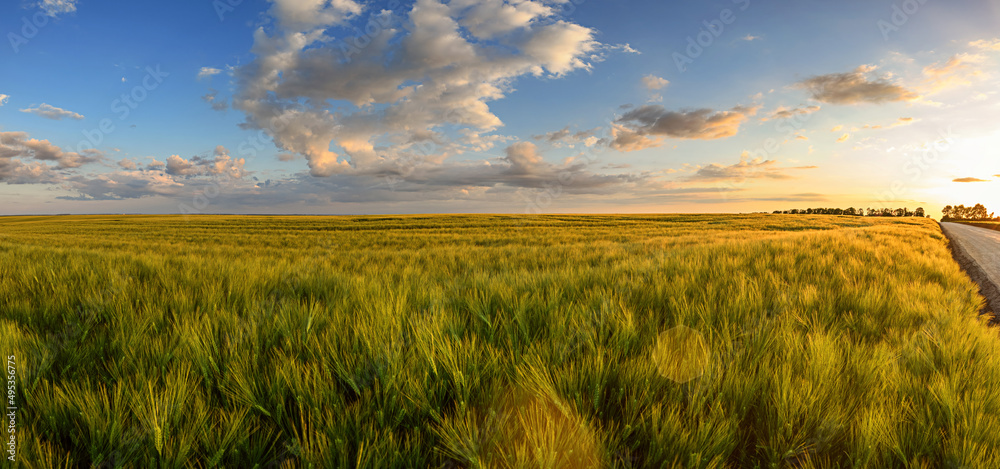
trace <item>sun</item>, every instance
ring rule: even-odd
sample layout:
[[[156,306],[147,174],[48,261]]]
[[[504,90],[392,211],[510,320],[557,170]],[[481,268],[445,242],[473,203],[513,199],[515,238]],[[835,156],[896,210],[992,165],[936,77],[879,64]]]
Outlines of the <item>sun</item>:
[[[955,138],[948,149],[942,153],[943,166],[946,188],[942,195],[955,200],[951,204],[983,203],[990,210],[1000,211],[1000,130],[987,136],[970,138]]]

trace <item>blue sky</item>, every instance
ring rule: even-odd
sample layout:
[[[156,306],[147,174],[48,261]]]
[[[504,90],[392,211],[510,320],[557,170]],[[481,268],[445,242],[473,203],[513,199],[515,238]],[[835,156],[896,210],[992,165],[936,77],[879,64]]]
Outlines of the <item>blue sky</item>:
[[[392,1],[320,0],[133,2],[46,0],[3,3],[0,13],[0,195],[4,213],[129,213],[740,212],[812,207],[924,207],[934,215],[945,204],[1000,203],[998,76],[1000,8],[994,1],[785,1],[727,0],[699,2],[510,0]]]

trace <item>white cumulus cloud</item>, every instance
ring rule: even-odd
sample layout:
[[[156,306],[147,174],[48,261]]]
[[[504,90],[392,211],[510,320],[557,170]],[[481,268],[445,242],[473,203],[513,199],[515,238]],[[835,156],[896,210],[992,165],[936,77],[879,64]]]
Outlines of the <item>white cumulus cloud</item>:
[[[222,72],[222,70],[216,68],[206,67],[202,67],[197,74],[197,79],[201,79],[213,76],[218,74]]]
[[[347,22],[363,13],[363,7],[352,1],[273,0],[269,14],[276,19],[275,25],[255,31],[252,62],[234,70],[238,87],[231,106],[247,115],[245,127],[262,129],[271,135],[279,149],[304,156],[314,177],[354,171],[396,168],[402,155],[412,154],[417,144],[424,148],[422,159],[440,161],[450,155],[477,148],[487,148],[504,138],[490,134],[504,125],[491,111],[488,103],[506,97],[514,80],[524,76],[560,77],[576,70],[587,70],[602,52],[592,29],[556,17],[545,1],[457,0],[446,3],[436,0],[419,0],[402,11],[376,13],[366,20],[380,24],[378,33],[358,39],[332,30],[350,31]]]
[[[38,3],[38,7],[44,11],[48,16],[53,17],[65,13],[71,13],[76,11],[76,0],[42,0]]]
[[[652,75],[647,75],[642,78],[643,85],[650,91],[660,90],[668,86],[670,82],[663,78]]]
[[[77,120],[83,120],[84,116],[80,114],[43,103],[39,106],[35,108],[28,108],[19,110],[22,112],[34,114],[48,119],[57,120],[61,120],[65,118]]]

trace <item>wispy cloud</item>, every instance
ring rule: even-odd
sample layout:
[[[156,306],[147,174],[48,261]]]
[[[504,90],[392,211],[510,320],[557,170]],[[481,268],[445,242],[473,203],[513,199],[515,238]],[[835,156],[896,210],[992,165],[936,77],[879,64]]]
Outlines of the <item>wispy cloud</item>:
[[[715,140],[730,137],[737,134],[742,123],[757,113],[759,106],[737,106],[728,111],[716,111],[709,109],[701,109],[689,111],[670,111],[659,105],[645,105],[627,112],[615,121],[617,125],[613,130],[613,147],[619,150],[636,147],[647,147],[656,143],[656,137],[665,137],[681,139]]]
[[[911,125],[919,120],[914,118],[908,117],[901,117],[894,122],[890,124],[885,125],[879,124],[866,124],[861,127],[854,127],[851,131],[870,130],[889,129],[904,126]]]
[[[972,41],[969,44],[970,46],[986,50],[996,51],[1000,51],[1000,38],[995,38],[991,40],[987,39]]]
[[[554,145],[558,147],[565,146],[572,146],[581,143],[588,147],[592,147],[605,141],[597,136],[601,129],[599,128],[574,132],[568,126],[560,130],[540,135],[532,135],[533,139],[546,142]]]
[[[61,120],[65,118],[77,120],[83,120],[84,116],[80,114],[43,103],[39,106],[35,108],[28,108],[19,110],[22,112],[34,114],[48,119],[57,120]]]
[[[197,79],[201,79],[211,77],[218,74],[222,72],[222,70],[216,68],[206,67],[202,67],[199,71],[197,75]]]
[[[71,13],[76,11],[76,4],[77,0],[40,0],[37,6],[44,11],[48,16],[53,17],[65,13]]]
[[[835,73],[817,76],[799,82],[795,86],[806,90],[817,101],[833,104],[848,105],[867,103],[881,103],[901,101],[914,101],[920,98],[918,94],[899,85],[882,78],[870,78],[869,75],[876,69],[872,65],[863,65],[850,72],[844,73]]]
[[[789,108],[784,106],[780,106],[768,116],[761,118],[762,121],[766,121],[776,119],[785,119],[800,115],[807,115],[818,111],[822,108],[817,105],[812,105],[798,108]]]
[[[3,106],[9,99],[9,95],[4,94],[0,94],[0,106]]]
[[[981,179],[974,177],[964,177],[963,178],[959,178],[953,179],[952,183],[953,182],[966,183],[979,182],[990,182],[987,180]]]
[[[980,78],[985,76],[985,72],[980,68],[986,57],[978,54],[956,54],[943,63],[936,63],[926,66],[923,71],[927,93],[936,93],[948,89],[972,84],[971,78]]]
[[[228,109],[228,101],[225,99],[220,99],[217,97],[218,91],[211,88],[209,92],[201,97],[202,100],[210,104],[211,108],[216,111],[223,111]]]
[[[817,193],[797,193],[784,196],[764,197],[759,197],[749,198],[746,200],[763,201],[786,202],[821,202],[829,200],[827,196]]]
[[[695,173],[687,179],[693,181],[714,181],[756,179],[791,179],[794,177],[787,171],[794,169],[815,169],[817,166],[804,166],[789,168],[779,168],[777,160],[764,160],[760,158],[748,160],[745,152],[738,163],[727,166],[715,163],[705,166],[700,166]]]

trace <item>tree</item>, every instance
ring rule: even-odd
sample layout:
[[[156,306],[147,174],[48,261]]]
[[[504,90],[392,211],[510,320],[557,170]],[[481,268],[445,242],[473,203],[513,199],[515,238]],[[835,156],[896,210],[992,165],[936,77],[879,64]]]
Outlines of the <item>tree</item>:
[[[846,209],[836,208],[819,208],[777,210],[772,213],[779,214],[824,215],[874,217],[908,217],[931,218],[923,207],[918,207],[912,211],[906,207],[898,208],[860,208],[850,207]],[[992,220],[996,214],[989,212],[981,203],[971,207],[966,207],[962,205],[953,206],[949,205],[942,209],[942,221],[955,220]]]
[[[986,208],[982,204],[978,203],[970,210],[970,215],[973,220],[986,220],[988,217],[988,212]]]
[[[960,221],[964,220],[975,221],[989,221],[994,220],[995,214],[991,212],[981,203],[978,203],[973,206],[967,207],[961,204],[955,206],[947,205],[942,210],[942,221],[956,220]]]

